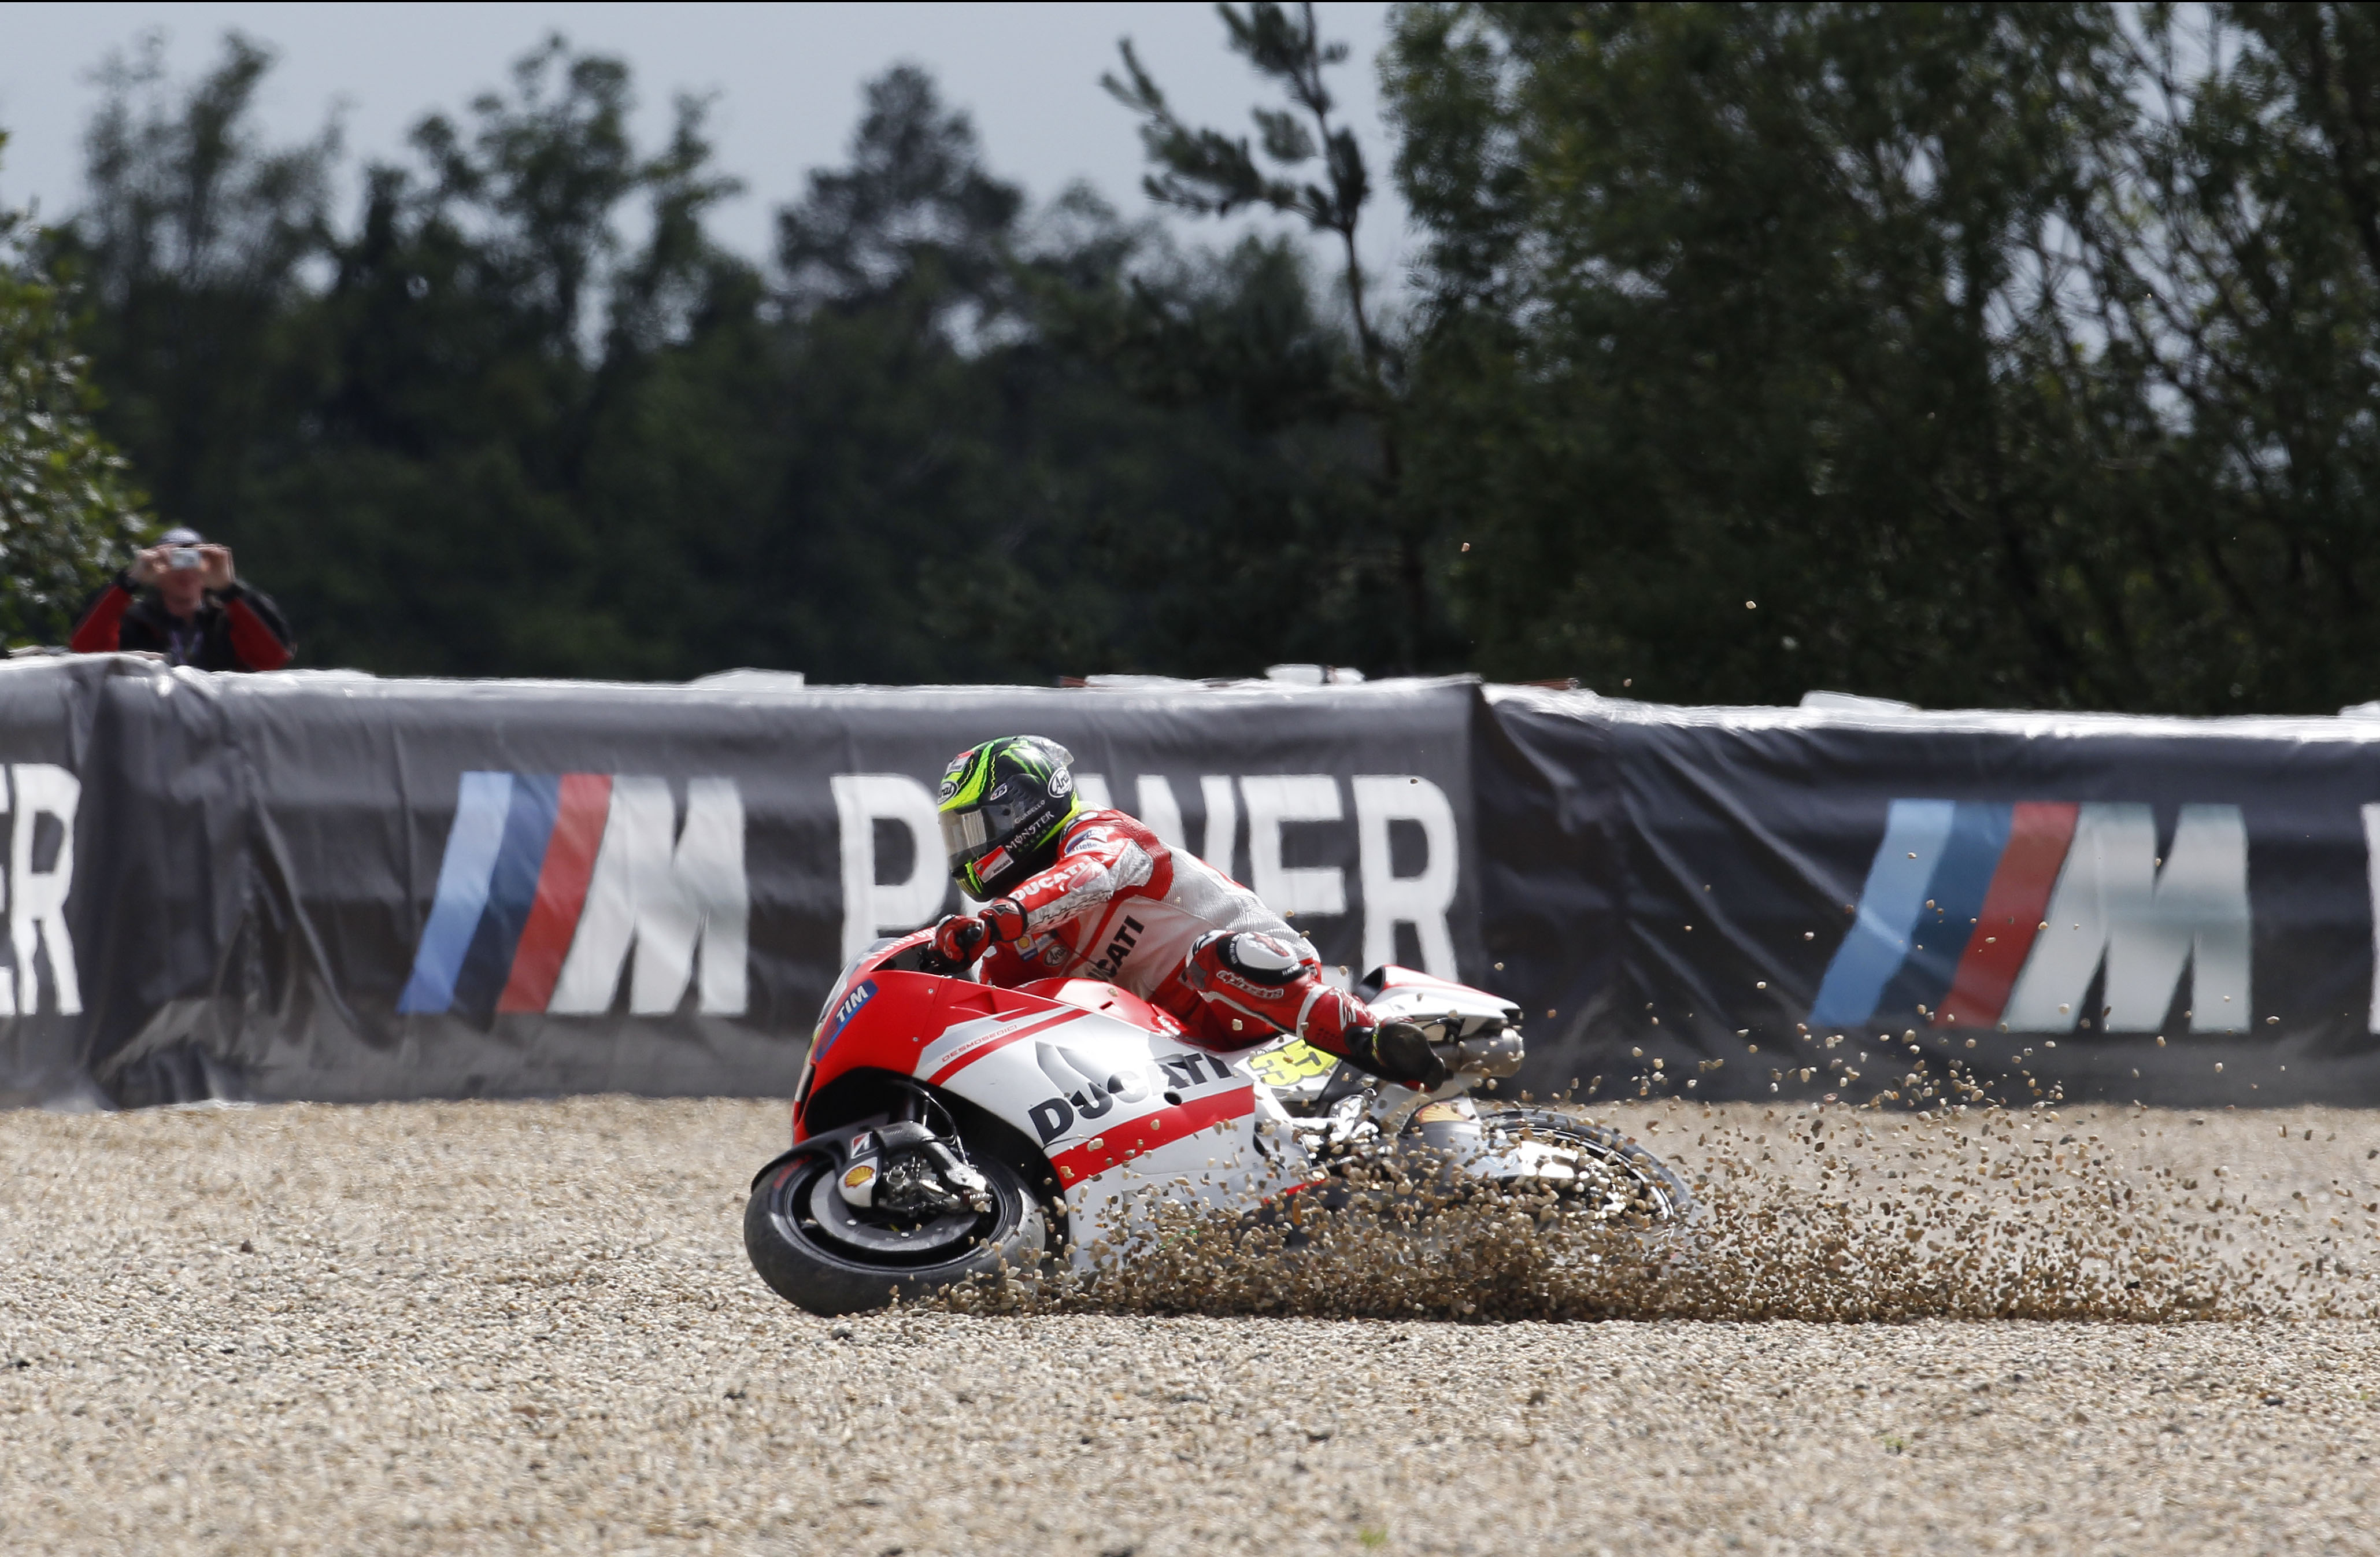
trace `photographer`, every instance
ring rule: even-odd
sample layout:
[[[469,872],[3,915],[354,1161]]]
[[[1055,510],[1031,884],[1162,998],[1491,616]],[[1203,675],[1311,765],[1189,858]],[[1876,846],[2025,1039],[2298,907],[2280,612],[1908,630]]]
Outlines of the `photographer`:
[[[171,663],[209,671],[272,671],[288,664],[294,649],[285,623],[270,599],[236,582],[231,550],[204,541],[194,529],[179,528],[167,531],[159,544],[138,553],[132,566],[120,572],[88,607],[76,626],[68,646],[75,652],[145,651],[157,654]]]

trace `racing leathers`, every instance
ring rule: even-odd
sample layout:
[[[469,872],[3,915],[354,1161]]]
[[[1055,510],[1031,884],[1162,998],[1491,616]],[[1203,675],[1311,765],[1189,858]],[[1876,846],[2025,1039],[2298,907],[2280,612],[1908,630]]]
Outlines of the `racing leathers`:
[[[988,942],[978,975],[987,983],[1014,986],[1042,979],[1077,977],[1102,979],[1140,996],[1179,1020],[1186,1040],[1220,1052],[1249,1048],[1285,1033],[1393,1078],[1434,1087],[1446,1074],[1416,1030],[1393,1023],[1384,1031],[1362,1000],[1324,981],[1315,948],[1250,891],[1195,856],[1171,847],[1142,823],[1118,809],[1086,810],[1065,825],[1055,863],[970,919],[945,921],[936,943],[947,958],[961,963]]]

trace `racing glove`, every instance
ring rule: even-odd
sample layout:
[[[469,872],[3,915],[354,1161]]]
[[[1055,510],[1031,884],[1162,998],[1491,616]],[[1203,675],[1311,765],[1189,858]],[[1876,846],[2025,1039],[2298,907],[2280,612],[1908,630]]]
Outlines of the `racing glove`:
[[[1001,897],[985,904],[978,916],[999,942],[1006,943],[1023,940],[1026,930],[1026,918],[1022,906],[1012,898]]]
[[[990,928],[975,916],[948,916],[936,925],[931,944],[934,955],[949,967],[962,968],[970,966],[993,939]]]
[[[1024,911],[1013,899],[1002,898],[989,902],[978,915],[947,917],[937,925],[932,943],[936,955],[953,967],[967,967],[994,942],[1008,943],[1022,939],[1026,926]]]
[[[1394,1020],[1379,1023],[1376,1028],[1350,1029],[1345,1036],[1349,1057],[1355,1064],[1388,1081],[1403,1083],[1423,1090],[1434,1090],[1451,1079],[1451,1072],[1417,1026]]]

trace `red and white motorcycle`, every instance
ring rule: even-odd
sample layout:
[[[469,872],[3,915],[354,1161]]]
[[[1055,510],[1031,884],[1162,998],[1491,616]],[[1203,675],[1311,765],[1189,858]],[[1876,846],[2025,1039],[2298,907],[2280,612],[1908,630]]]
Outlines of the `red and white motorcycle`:
[[[1169,1013],[1097,979],[1049,979],[1008,990],[940,973],[924,931],[875,946],[846,969],[825,1005],[793,1104],[793,1145],[755,1175],[744,1229],[753,1266],[780,1295],[821,1316],[869,1310],[1000,1268],[1027,1273],[1062,1259],[1087,1271],[1148,1224],[1158,1200],[1249,1214],[1360,1165],[1378,1168],[1406,1153],[1415,1171],[1550,1189],[1576,1214],[1668,1223],[1693,1212],[1693,1196],[1677,1174],[1614,1131],[1552,1110],[1477,1106],[1466,1093],[1475,1081],[1514,1074],[1523,1055],[1517,1006],[1477,990],[1390,965],[1356,988],[1378,1016],[1421,1025],[1456,1074],[1434,1093],[1378,1082],[1294,1039],[1232,1058],[1189,1044]]]

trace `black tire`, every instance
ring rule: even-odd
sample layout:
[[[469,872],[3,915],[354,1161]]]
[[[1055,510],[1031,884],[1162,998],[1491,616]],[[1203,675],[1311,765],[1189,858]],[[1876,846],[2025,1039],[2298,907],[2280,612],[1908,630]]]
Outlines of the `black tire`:
[[[1576,1154],[1577,1178],[1566,1185],[1552,1180],[1564,1200],[1577,1200],[1581,1210],[1592,1214],[1673,1225],[1686,1224],[1700,1217],[1701,1209],[1685,1179],[1649,1152],[1613,1128],[1550,1110],[1515,1107],[1482,1112],[1479,1124],[1489,1132]]]
[[[747,1254],[757,1272],[782,1297],[815,1314],[829,1317],[872,1311],[1002,1268],[1024,1275],[1038,1271],[1049,1253],[1050,1219],[1018,1169],[989,1152],[973,1152],[974,1164],[990,1184],[993,1210],[964,1225],[929,1224],[918,1230],[932,1240],[921,1256],[899,1248],[864,1247],[856,1239],[872,1236],[884,1243],[903,1235],[897,1228],[863,1222],[840,1205],[832,1176],[841,1166],[840,1154],[824,1149],[789,1158],[765,1171],[747,1201],[744,1230]]]

